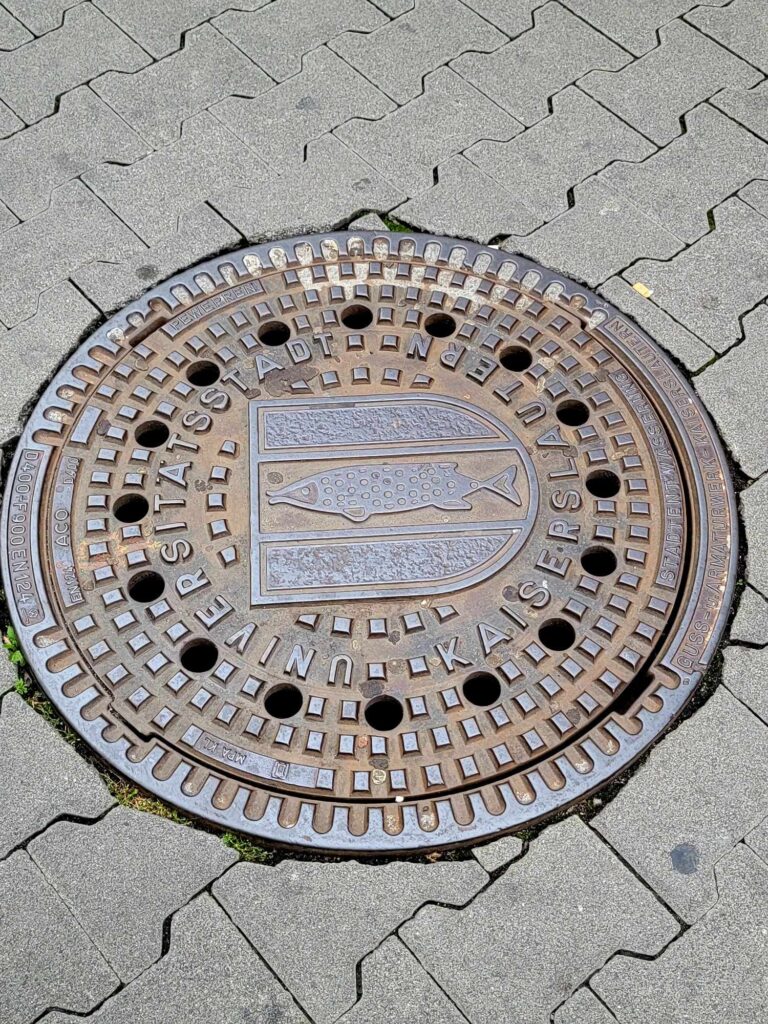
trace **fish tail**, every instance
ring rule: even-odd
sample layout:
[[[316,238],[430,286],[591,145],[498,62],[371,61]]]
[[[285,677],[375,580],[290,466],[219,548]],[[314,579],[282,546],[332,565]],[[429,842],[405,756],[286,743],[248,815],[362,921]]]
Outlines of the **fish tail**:
[[[518,506],[522,505],[521,499],[514,485],[517,473],[517,467],[510,467],[481,482],[479,487],[487,489],[500,495]]]

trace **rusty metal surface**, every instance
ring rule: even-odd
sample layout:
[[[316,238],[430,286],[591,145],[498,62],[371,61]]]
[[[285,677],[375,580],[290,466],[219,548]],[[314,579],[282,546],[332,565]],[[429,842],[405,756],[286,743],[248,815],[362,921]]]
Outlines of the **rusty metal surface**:
[[[61,713],[100,755],[140,785],[198,816],[273,842],[350,853],[408,851],[469,842],[530,823],[595,789],[634,759],[683,708],[714,651],[730,600],[736,553],[734,502],[724,458],[709,420],[678,371],[644,333],[599,297],[561,276],[496,250],[430,236],[357,232],[317,236],[252,247],[199,266],[153,290],[96,331],[59,372],[33,413],[17,450],[5,494],[2,549],[6,594],[26,656]]]

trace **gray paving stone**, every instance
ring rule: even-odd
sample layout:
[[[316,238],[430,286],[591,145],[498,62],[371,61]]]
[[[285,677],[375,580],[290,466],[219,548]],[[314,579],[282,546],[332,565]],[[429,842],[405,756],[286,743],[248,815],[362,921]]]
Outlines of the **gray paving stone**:
[[[0,138],[4,138],[21,129],[25,126],[23,121],[0,100]]]
[[[704,5],[696,8],[687,15],[686,20],[697,26],[701,30],[763,71],[768,73],[768,7],[763,0],[735,0],[721,9]]]
[[[654,748],[648,760],[606,808],[591,823],[619,853],[675,911],[689,923],[701,917],[718,899],[713,866],[768,813],[768,729],[726,690],[721,688],[692,716]]]
[[[81,2],[81,0],[5,0],[4,6],[10,11],[34,33],[40,35],[60,27],[65,11]]]
[[[237,186],[246,187],[265,172],[265,164],[208,112],[202,112],[183,122],[181,139],[126,167],[103,165],[86,173],[82,179],[150,246],[176,231],[179,215],[224,190]]]
[[[654,301],[716,351],[722,353],[741,338],[740,317],[768,294],[768,220],[737,198],[731,198],[714,210],[715,229],[669,262],[660,263],[645,258],[623,274],[632,283],[639,281],[652,289]]]
[[[675,21],[659,30],[662,44],[614,75],[602,70],[591,72],[579,83],[581,87],[659,145],[665,145],[682,132],[678,117],[723,87],[745,87],[755,84],[760,78],[759,73],[739,58],[683,22]]]
[[[9,228],[14,226],[19,223],[19,218],[2,203],[0,203],[0,232],[7,230]]]
[[[492,872],[505,865],[515,858],[519,856],[523,848],[522,842],[517,836],[512,835],[503,837],[485,845],[473,847],[473,854],[486,871]]]
[[[209,206],[203,204],[179,215],[177,230],[151,247],[137,251],[119,262],[92,262],[78,269],[72,275],[73,282],[104,312],[111,312],[142,293],[155,284],[190,265],[224,249],[236,247],[241,240],[241,235]],[[0,425],[3,418],[3,410],[0,406]]]
[[[86,329],[98,317],[98,311],[68,282],[62,282],[41,293],[35,314],[8,331],[0,332],[0,444],[5,444],[20,433],[27,405],[75,345]]]
[[[0,921],[2,925],[2,941],[0,945],[0,1018],[4,1024],[25,1024],[35,1020],[51,1005],[83,1013],[87,1012],[117,987],[119,981],[66,906],[25,852],[19,851],[0,864]]]
[[[473,861],[420,864],[408,862],[370,865],[353,862],[323,863],[285,860],[273,868],[252,864],[238,864],[213,886],[214,896],[315,1021],[326,1024],[351,1007],[356,999],[355,965],[403,921],[429,900],[461,905],[467,902],[487,880],[487,874]],[[301,900],[301,913],[296,912],[296,898]]]
[[[441,68],[426,77],[424,93],[384,118],[374,122],[355,119],[336,129],[334,134],[383,172],[388,179],[412,196],[433,184],[433,169],[482,137],[507,140],[521,130],[520,124],[505,113],[466,81],[448,68]]]
[[[768,602],[750,586],[746,586],[739,600],[737,613],[730,628],[729,636],[731,640],[736,641],[763,645],[768,644]]]
[[[376,0],[376,6],[381,9],[385,13],[391,17],[397,17],[413,8],[415,4],[415,0]]]
[[[94,818],[106,811],[114,802],[95,770],[89,765],[34,711],[16,693],[9,693],[3,698],[0,713],[0,777],[4,780],[0,795],[0,857],[5,855],[61,815]]]
[[[686,118],[688,131],[644,162],[636,164],[616,163],[602,171],[599,178],[648,212],[684,241],[692,243],[709,231],[707,212],[753,178],[768,175],[768,146],[720,112],[705,104],[691,111]]]
[[[129,163],[147,153],[150,147],[137,136],[115,112],[85,85],[63,95],[58,112],[0,143],[0,196],[23,219],[27,219],[47,208],[52,190],[102,161]]]
[[[4,7],[0,7],[0,50],[11,50],[31,40],[33,36],[23,24],[19,21]]]
[[[18,673],[17,668],[9,659],[4,651],[0,651],[0,698],[4,694],[13,689],[18,679]]]
[[[600,286],[599,291],[607,299],[636,321],[643,328],[664,348],[671,353],[691,371],[698,370],[713,358],[714,351],[693,334],[674,320],[650,298],[645,297],[621,277],[612,277]]]
[[[330,230],[345,223],[359,211],[375,209],[386,211],[402,201],[404,195],[381,176],[374,168],[348,149],[334,135],[327,135],[308,147],[306,163],[288,169],[281,177],[271,172],[251,182],[253,188],[230,188],[212,201],[212,205],[250,240],[257,241],[316,231]]]
[[[528,236],[512,236],[501,244],[501,248],[513,252],[519,252],[593,286],[617,273],[644,254],[653,253],[658,259],[668,259],[682,247],[682,243],[656,221],[646,216],[633,204],[592,177],[574,188],[574,206]]]
[[[156,58],[161,58],[180,48],[183,33],[233,6],[232,0],[168,0],[159,4],[153,0],[94,0],[99,7]],[[244,11],[255,11],[270,0],[236,0],[237,9]]]
[[[172,920],[170,948],[167,954],[137,979],[112,997],[99,1009],[85,1018],[53,1010],[42,1019],[47,1024],[65,1024],[91,1020],[103,1024],[221,1024],[307,1024],[307,1019],[212,898],[204,893],[179,911]]]
[[[758,135],[764,140],[768,142],[768,81],[764,81],[751,89],[725,89],[713,97],[710,102],[734,119]]]
[[[496,179],[545,221],[568,209],[567,193],[572,187],[614,160],[639,161],[655,152],[653,145],[574,86],[568,87],[553,98],[553,113],[509,142],[499,143],[483,141],[470,148],[465,155],[484,171]]]
[[[263,92],[273,84],[271,79],[251,62],[238,48],[207,23],[188,32],[183,49],[135,74],[108,73],[92,83],[92,88],[151,144],[157,147],[179,138],[182,121],[234,92],[254,96]]]
[[[531,125],[548,114],[547,99],[593,68],[619,69],[627,63],[630,57],[612,42],[556,3],[549,3],[534,12],[534,28],[489,55],[467,53],[453,61],[452,67],[526,125]]]
[[[668,947],[659,959],[650,962],[619,956],[606,965],[591,981],[591,985],[623,1024],[648,1024],[653,1021],[669,1024],[755,1024],[764,1019],[768,998],[768,945],[766,923],[768,912],[768,866],[740,844],[716,868],[720,894],[720,901],[704,918]]]
[[[619,949],[654,955],[678,930],[674,919],[580,819],[573,817],[548,828],[532,844],[527,854],[465,908],[457,911],[438,906],[427,906],[399,930],[400,937],[446,993],[470,1019],[487,1024],[525,1024],[546,1020],[563,999]]]
[[[601,1003],[589,988],[581,988],[569,998],[555,1014],[553,1020],[553,1024],[615,1024],[616,1019],[605,1006]]]
[[[763,303],[744,317],[742,323],[746,340],[737,345],[697,376],[694,381],[695,387],[714,419],[731,453],[745,473],[751,477],[757,477],[768,469],[768,389],[766,383],[768,367],[768,307]]]
[[[419,964],[413,955],[395,936],[390,936],[362,962],[362,994],[358,1002],[339,1019],[339,1024],[466,1024],[466,1020]]]
[[[739,192],[739,198],[740,198],[764,217],[768,217],[768,181],[762,180],[757,181],[753,181]]]
[[[694,7],[699,0],[643,0],[642,4],[633,1],[618,3],[614,0],[560,0],[564,5],[618,42],[638,57],[657,45],[656,33],[659,28]],[[706,0],[710,4],[727,3],[731,0]]]
[[[747,564],[746,571],[747,581],[764,596],[768,595],[768,476],[764,476],[743,490],[739,497],[747,545]]]
[[[87,81],[108,69],[135,71],[147,64],[149,59],[139,46],[90,3],[83,3],[66,12],[62,26],[14,51],[0,53],[0,78],[3,99],[25,122],[31,123],[53,112],[57,96]]]
[[[466,51],[489,52],[503,45],[508,38],[459,0],[421,0],[410,11],[368,34],[346,32],[334,39],[331,45],[335,51],[400,105],[421,94],[423,76]]]
[[[78,267],[94,259],[121,260],[126,252],[139,247],[137,239],[119,219],[77,179],[53,191],[50,205],[43,213],[0,234],[0,320],[9,327],[34,314],[39,293],[65,278]]]
[[[461,155],[456,155],[438,166],[438,183],[393,211],[393,215],[407,223],[429,232],[471,238],[484,243],[499,235],[530,231],[542,221],[532,210],[525,207],[516,195],[505,188]]]
[[[370,32],[388,22],[386,15],[367,0],[334,0],[333,4],[325,0],[275,0],[266,7],[253,13],[232,10],[215,19],[214,24],[219,29],[273,78],[279,82],[301,70],[301,59],[304,54],[345,31]]]
[[[302,71],[256,99],[231,97],[215,105],[212,112],[227,128],[244,141],[268,163],[279,166],[302,163],[306,145],[354,116],[374,120],[382,117],[395,108],[393,102],[345,61],[326,47],[320,47],[304,56]]]
[[[463,0],[467,5],[510,37],[514,37],[531,28],[533,24],[533,10],[541,6],[541,0]]]
[[[381,217],[374,213],[367,213],[362,216],[357,218],[350,222],[349,227],[352,230],[388,231],[389,229]]]
[[[118,806],[97,823],[84,825],[66,821],[54,824],[29,844],[28,852],[123,982],[128,983],[162,955],[163,922],[238,859],[237,854],[225,847],[217,836],[128,808]]]
[[[768,865],[768,817],[760,825],[745,837],[745,844],[752,850]]]
[[[766,674],[768,670],[768,649],[754,649],[735,646],[731,646],[725,649],[723,668],[723,681],[730,691],[768,725],[768,688],[766,684]],[[768,815],[768,796],[764,796],[761,818]],[[767,636],[763,642],[768,642]]]

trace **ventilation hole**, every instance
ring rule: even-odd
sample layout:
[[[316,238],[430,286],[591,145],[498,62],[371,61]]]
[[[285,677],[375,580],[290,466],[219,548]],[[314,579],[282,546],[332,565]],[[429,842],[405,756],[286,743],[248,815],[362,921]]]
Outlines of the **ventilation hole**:
[[[258,339],[264,344],[270,346],[276,346],[284,343],[290,338],[290,328],[285,323],[278,321],[271,321],[263,323],[257,333]]]
[[[141,447],[148,449],[161,447],[169,439],[170,431],[166,424],[156,420],[152,420],[137,426],[134,436],[137,442]]]
[[[533,359],[531,352],[527,349],[521,346],[511,346],[502,350],[499,359],[502,366],[509,370],[519,372],[523,371],[531,366]]]
[[[570,426],[579,426],[587,422],[590,414],[588,407],[583,402],[576,400],[567,400],[562,402],[557,406],[556,413],[557,418],[564,424]]]
[[[206,638],[197,638],[188,642],[182,649],[180,655],[180,663],[186,670],[196,673],[209,671],[216,665],[219,656],[216,644]]]
[[[547,649],[554,651],[563,651],[569,648],[575,643],[576,635],[573,627],[567,620],[554,618],[544,621],[538,631],[539,640]]]
[[[364,713],[365,721],[377,732],[384,732],[393,730],[399,726],[403,718],[403,708],[399,700],[391,696],[383,695],[370,701],[366,707]]]
[[[449,336],[455,332],[457,325],[455,319],[450,315],[443,313],[436,313],[427,317],[424,323],[424,329],[426,333],[432,336],[441,338]]]
[[[114,502],[112,510],[113,514],[120,521],[126,523],[136,523],[143,519],[149,512],[149,505],[147,499],[140,495],[136,494],[127,494],[120,497]]]
[[[163,593],[165,589],[165,580],[159,573],[152,571],[144,571],[136,574],[128,581],[127,590],[131,599],[140,603],[150,603],[158,599]]]
[[[354,330],[360,330],[369,326],[373,320],[373,314],[371,310],[365,306],[361,305],[351,305],[342,310],[341,315],[341,321],[347,327]]]
[[[267,694],[264,702],[267,713],[277,719],[285,719],[296,715],[302,707],[303,697],[301,690],[293,684],[279,684],[271,689]]]
[[[212,385],[219,379],[221,372],[219,366],[210,360],[202,360],[194,363],[189,366],[186,371],[186,376],[188,381],[195,386],[202,387]]]
[[[617,567],[617,560],[615,554],[609,549],[605,547],[594,547],[586,550],[581,557],[581,564],[584,570],[589,574],[596,577],[604,577],[609,575],[615,571]]]
[[[462,689],[463,694],[467,701],[475,706],[484,707],[494,704],[499,700],[501,693],[500,681],[491,673],[482,672],[468,677],[463,684]]]
[[[599,498],[608,498],[612,497],[618,493],[620,489],[620,479],[616,474],[609,470],[599,470],[591,473],[587,476],[586,483],[587,490],[593,495]]]

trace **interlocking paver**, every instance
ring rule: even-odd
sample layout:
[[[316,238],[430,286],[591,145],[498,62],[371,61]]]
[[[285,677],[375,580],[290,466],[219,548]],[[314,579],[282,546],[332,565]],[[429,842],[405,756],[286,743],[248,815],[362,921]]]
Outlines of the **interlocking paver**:
[[[764,141],[768,141],[768,81],[763,81],[750,90],[726,89],[712,97],[710,102],[744,126],[761,137]]]
[[[9,10],[33,32],[37,35],[51,31],[61,25],[65,11],[81,2],[81,0],[5,0],[4,5]]]
[[[332,48],[400,105],[421,94],[424,75],[466,51],[487,52],[499,48],[508,38],[459,0],[420,0],[412,10],[368,34],[344,33],[333,41]]]
[[[579,818],[573,817],[550,827],[532,842],[528,852],[464,909],[459,911],[428,905],[399,930],[400,937],[449,996],[470,1019],[485,1024],[525,1024],[546,1020],[563,999],[620,948],[653,955],[678,931],[676,921]]]
[[[374,213],[367,213],[350,222],[349,229],[380,231],[387,231],[389,230],[381,217]]]
[[[114,111],[87,87],[83,86],[63,95],[58,112],[0,143],[0,197],[23,219],[28,219],[46,208],[53,189],[102,161],[131,162],[150,151],[148,145],[139,138]]]
[[[334,0],[333,4],[325,0],[275,0],[267,6],[253,13],[232,10],[214,20],[214,24],[274,79],[280,81],[300,71],[302,55],[345,31],[370,32],[380,26],[388,23],[385,15],[367,0]]]
[[[239,864],[213,885],[214,895],[276,973],[318,1024],[332,1021],[356,1002],[355,965],[395,928],[428,900],[460,905],[466,903],[489,878],[475,861],[447,862],[427,865],[408,862],[370,865],[353,862],[327,863],[285,861],[273,868],[250,864]],[[296,897],[301,898],[301,912],[297,912]]]
[[[597,998],[592,991],[587,988],[581,988],[569,998],[555,1014],[553,1020],[553,1024],[615,1024],[616,1019],[605,1006]]]
[[[433,168],[480,138],[509,139],[523,127],[456,73],[447,68],[441,68],[426,77],[424,93],[379,121],[353,120],[335,130],[334,134],[380,169],[388,179],[412,195],[429,187],[433,182]]]
[[[660,29],[661,44],[616,74],[593,70],[579,83],[581,87],[659,145],[665,145],[681,133],[680,116],[723,87],[744,87],[755,84],[760,78],[760,73],[738,57],[685,23],[676,21]]]
[[[768,865],[768,818],[765,818],[759,826],[745,837],[745,844],[752,850]]]
[[[0,1018],[4,1024],[26,1024],[35,1020],[51,1005],[82,1013],[87,1012],[117,987],[120,982],[66,906],[25,852],[19,851],[0,864],[0,923],[3,927],[0,945]]]
[[[755,477],[768,470],[768,390],[765,386],[768,372],[768,349],[765,344],[768,333],[768,307],[763,303],[744,317],[742,322],[745,340],[724,355],[695,378],[695,387],[712,415],[731,453],[748,476]]]
[[[764,216],[768,218],[768,180],[758,180],[752,182],[739,192],[739,197],[754,209]]]
[[[522,851],[523,847],[522,841],[516,836],[510,835],[494,841],[485,845],[473,848],[473,854],[478,861],[488,872],[492,872],[507,864],[513,859],[518,857]]]
[[[707,212],[753,178],[768,175],[768,147],[748,131],[708,105],[701,105],[687,115],[687,132],[645,161],[637,164],[615,163],[598,176],[615,190],[625,195],[685,241],[691,243],[708,232]]]
[[[450,1001],[423,969],[410,951],[394,936],[390,936],[363,961],[361,970],[362,980],[362,994],[358,1002],[340,1018],[339,1024],[440,1024],[466,1024],[466,1019]]]
[[[0,232],[4,231],[11,227],[15,226],[19,222],[19,218],[4,204],[0,202]]]
[[[4,7],[0,7],[0,50],[11,50],[27,42],[33,38],[32,33]]]
[[[18,674],[16,667],[3,652],[0,652],[0,697],[13,688],[17,682]]]
[[[168,0],[159,4],[153,0],[94,0],[99,7],[156,58],[161,58],[180,48],[184,32],[234,6],[232,0],[183,0],[179,3]],[[255,11],[270,0],[236,0],[236,8],[243,11]]]
[[[180,140],[127,167],[102,165],[85,174],[82,179],[128,224],[151,246],[177,229],[178,215],[232,186],[246,186],[265,172],[264,163],[208,112],[202,112],[184,121]]]
[[[4,101],[22,118],[29,123],[53,112],[57,96],[108,70],[136,71],[150,61],[139,46],[90,3],[83,3],[67,11],[61,27],[13,51],[0,53],[0,88]]]
[[[95,824],[82,825],[67,821],[54,824],[28,846],[28,852],[124,983],[130,981],[161,956],[163,921],[236,861],[238,856],[222,844],[218,837],[151,815],[119,806]]]
[[[640,56],[657,45],[657,30],[696,5],[699,0],[645,0],[641,3],[634,2],[618,3],[614,0],[561,0],[562,3],[636,55]],[[712,4],[730,3],[730,0],[706,0]]]
[[[43,213],[0,234],[0,320],[10,327],[34,313],[39,293],[67,276],[78,267],[94,259],[120,260],[127,251],[138,248],[138,241],[129,229],[79,180],[75,180],[53,191],[49,207]]]
[[[652,252],[660,259],[667,259],[682,247],[682,243],[656,221],[646,216],[635,205],[592,178],[574,188],[575,206],[526,237],[510,236],[500,247],[511,252],[519,252],[594,286],[620,271],[642,255]]]
[[[170,948],[165,956],[91,1015],[84,1017],[53,1011],[43,1018],[44,1024],[75,1024],[85,1019],[104,1024],[153,1024],[160,1019],[165,1024],[307,1024],[307,1019],[211,897],[203,893],[172,918]]]
[[[306,145],[354,116],[374,120],[382,117],[395,108],[394,104],[377,88],[347,63],[326,47],[320,47],[305,56],[301,72],[278,85],[265,95],[254,99],[231,97],[213,106],[213,114],[235,134],[242,139],[268,163],[276,165],[296,164],[302,161]]]
[[[631,317],[642,327],[664,348],[671,353],[691,371],[698,370],[714,357],[714,351],[688,330],[674,320],[650,298],[645,297],[621,277],[613,277],[601,284],[599,290],[602,295]]]
[[[252,188],[231,188],[212,200],[212,205],[250,240],[261,240],[315,231],[329,230],[348,220],[361,210],[379,209],[384,212],[403,200],[403,194],[381,176],[377,170],[343,145],[334,135],[328,135],[309,145],[306,163],[288,169],[281,177],[271,173],[251,182]]]
[[[119,262],[93,262],[79,268],[72,275],[73,282],[104,312],[111,312],[145,291],[151,286],[190,265],[199,262],[207,256],[227,248],[235,248],[242,236],[209,206],[203,204],[179,215],[177,230],[149,248],[139,250],[127,256]],[[0,405],[0,424],[3,424],[3,409]],[[2,348],[0,348],[0,365],[2,362]]]
[[[4,333],[0,330],[0,444],[6,443],[20,433],[27,405],[74,346],[86,329],[98,317],[98,311],[71,283],[64,281],[41,293],[35,314]]]
[[[731,198],[714,210],[715,229],[670,261],[661,263],[644,258],[623,275],[633,283],[640,281],[652,289],[654,301],[719,353],[723,352],[741,338],[739,318],[768,294],[768,220],[737,198]]]
[[[438,166],[438,183],[394,210],[393,215],[407,223],[433,233],[472,238],[484,243],[499,235],[528,232],[541,223],[541,218],[523,204],[517,195],[505,188],[462,155],[455,155]]]
[[[509,142],[499,143],[483,141],[470,148],[465,155],[483,170],[501,183],[545,221],[568,209],[567,193],[572,187],[614,160],[639,161],[655,152],[653,145],[623,122],[575,87],[568,87],[553,98],[553,113]]]
[[[526,125],[532,125],[548,113],[547,99],[593,68],[620,69],[631,57],[612,42],[556,3],[549,3],[534,13],[534,28],[489,55],[465,54],[452,62],[452,67]]]
[[[768,476],[763,476],[740,493],[740,503],[747,545],[747,565],[746,570],[747,580],[764,596],[768,595]]]
[[[94,819],[115,803],[96,772],[15,693],[9,693],[3,698],[0,710],[0,773],[3,783],[0,793],[0,857],[5,855],[62,814]]]
[[[24,128],[24,122],[0,100],[0,138],[4,138]]]
[[[533,24],[533,10],[542,5],[542,0],[485,0],[463,0],[467,5],[509,36],[514,37],[531,28]]]
[[[108,73],[92,83],[92,88],[151,144],[156,147],[179,138],[182,122],[188,117],[234,93],[256,96],[271,86],[273,81],[258,68],[232,43],[208,23],[187,33],[184,48],[135,74]]]
[[[730,628],[729,634],[730,640],[762,645],[768,644],[768,602],[751,587],[747,585],[743,591],[739,600],[737,613]]]
[[[723,672],[723,681],[731,692],[765,722],[768,723],[768,688],[766,684],[766,673],[768,669],[768,649],[753,649],[735,646],[727,647],[724,655]],[[761,817],[768,814],[768,796],[763,801]],[[763,643],[768,641],[768,637],[764,637]]]
[[[650,962],[619,956],[606,965],[591,981],[591,985],[613,1011],[622,1024],[648,1024],[652,1021],[669,1024],[753,1024],[764,1019],[768,998],[768,866],[744,846],[739,844],[716,868],[720,894],[719,902],[704,918],[668,947],[659,959]]]
[[[591,824],[678,914],[689,922],[696,920],[717,901],[713,866],[768,813],[768,729],[727,691],[721,688],[689,719],[652,750],[650,758]]]
[[[768,72],[768,7],[763,0],[735,0],[722,8],[703,5],[696,8],[687,15],[686,20],[693,24],[728,48],[758,67],[764,72]]]

